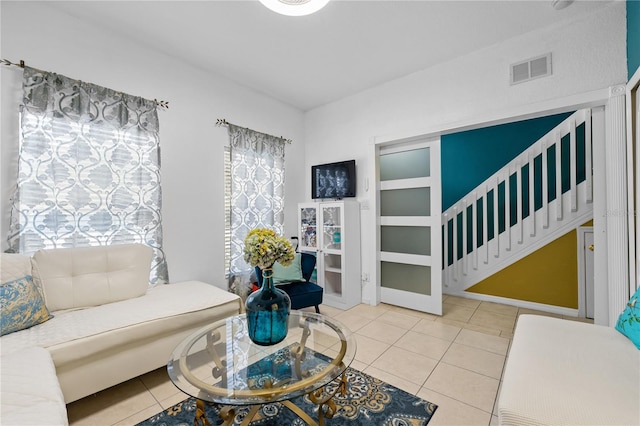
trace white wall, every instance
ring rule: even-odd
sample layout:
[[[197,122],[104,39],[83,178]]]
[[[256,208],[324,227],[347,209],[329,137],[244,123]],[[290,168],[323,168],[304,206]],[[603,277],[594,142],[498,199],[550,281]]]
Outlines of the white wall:
[[[12,61],[25,60],[27,65],[147,98],[169,101],[171,109],[159,112],[162,167],[164,244],[171,281],[198,279],[224,287],[224,265],[223,148],[228,142],[226,129],[215,127],[216,118],[225,118],[232,123],[267,133],[294,139],[286,149],[286,190],[285,222],[286,235],[294,235],[297,229],[297,203],[304,198],[304,181],[296,177],[309,173],[304,164],[303,113],[295,108],[179,61],[95,26],[90,26],[43,3],[25,2],[1,2],[1,57]],[[19,101],[21,70],[2,66],[2,111],[0,175],[1,249],[6,249],[6,230],[9,212],[10,177],[15,173],[15,155],[17,151],[17,105]]]
[[[572,96],[626,81],[625,2],[617,2],[567,25],[558,25],[527,34],[466,56],[385,84],[359,94],[311,111],[307,114],[229,81],[122,38],[118,34],[87,25],[42,3],[26,2],[1,2],[1,57],[16,61],[22,58],[29,65],[145,97],[170,101],[171,109],[160,112],[163,180],[165,245],[172,280],[199,279],[223,286],[223,237],[222,150],[226,140],[226,129],[213,126],[217,117],[240,125],[293,139],[294,143],[287,146],[286,234],[295,235],[296,203],[310,198],[310,165],[320,163],[355,158],[358,165],[358,199],[363,202],[371,197],[363,188],[371,167],[368,159],[372,138],[393,134],[418,135],[456,127],[456,122],[477,123],[510,116],[530,105]],[[0,70],[2,79],[0,185],[0,248],[4,250],[8,209],[8,177],[15,173],[13,160],[17,138],[16,106],[20,91],[12,81],[19,70],[2,66]],[[553,76],[514,86],[508,84],[508,64],[549,52],[553,52]],[[372,217],[364,213],[362,225],[362,247],[372,245]],[[368,272],[375,263],[363,252],[363,271]],[[365,299],[372,293],[366,288]]]
[[[609,6],[598,10],[596,14],[584,16],[574,22],[556,25],[517,37],[474,53],[385,84],[345,99],[310,111],[305,116],[306,165],[352,158],[357,159],[358,177],[358,200],[368,202],[375,187],[370,181],[369,192],[365,192],[365,180],[371,173],[372,165],[368,157],[375,136],[387,140],[389,135],[415,136],[459,127],[461,123],[474,125],[515,116],[532,105],[548,103],[625,82],[626,78],[626,39],[625,2],[614,2]],[[553,52],[553,76],[513,86],[509,86],[509,64],[547,53]],[[374,233],[375,218],[371,210],[362,213],[362,248],[375,247]],[[375,268],[375,260],[370,249],[362,252],[362,271],[369,273]],[[369,283],[363,290],[363,301],[375,300],[375,289]]]

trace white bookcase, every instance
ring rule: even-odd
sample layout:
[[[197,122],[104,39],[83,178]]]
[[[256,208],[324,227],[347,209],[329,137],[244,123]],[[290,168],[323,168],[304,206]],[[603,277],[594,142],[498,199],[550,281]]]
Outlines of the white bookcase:
[[[317,256],[316,270],[317,284],[324,288],[323,303],[327,305],[346,310],[361,303],[360,231],[360,213],[359,204],[356,200],[306,203],[299,204],[298,210],[299,236],[299,251],[313,253]]]

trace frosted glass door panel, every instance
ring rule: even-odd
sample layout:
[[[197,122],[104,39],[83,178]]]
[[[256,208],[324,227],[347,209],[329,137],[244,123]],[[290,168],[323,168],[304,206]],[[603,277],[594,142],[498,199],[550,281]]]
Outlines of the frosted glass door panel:
[[[387,154],[380,156],[380,181],[404,179],[423,177],[430,177],[430,148],[418,149]]]
[[[323,207],[322,215],[323,225],[323,237],[322,241],[324,249],[329,249],[340,250],[341,248],[342,233],[341,212],[340,207]]]
[[[431,188],[427,187],[420,188],[401,189],[380,191],[380,216],[431,216]]]
[[[388,252],[401,253],[431,256],[431,231],[430,227],[389,226],[381,226],[381,252]]]
[[[381,268],[381,278],[380,283],[382,287],[390,288],[425,295],[431,295],[431,267],[425,266],[387,262],[382,261],[380,266]]]

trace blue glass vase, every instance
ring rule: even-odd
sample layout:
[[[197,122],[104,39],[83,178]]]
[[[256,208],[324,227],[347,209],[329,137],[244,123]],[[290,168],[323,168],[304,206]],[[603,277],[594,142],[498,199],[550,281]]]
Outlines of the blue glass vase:
[[[262,270],[263,279],[261,288],[249,295],[246,301],[246,312],[248,328],[248,333],[251,340],[258,345],[267,346],[281,342],[286,337],[288,330],[288,321],[291,303],[288,295],[283,291],[275,287],[273,281],[273,270],[269,268]]]

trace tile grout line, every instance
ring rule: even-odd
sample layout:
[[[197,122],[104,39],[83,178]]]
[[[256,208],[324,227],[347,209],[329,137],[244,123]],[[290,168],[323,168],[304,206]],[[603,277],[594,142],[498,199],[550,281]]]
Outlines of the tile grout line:
[[[488,414],[492,415],[491,412],[487,411],[483,409],[468,403],[460,400],[455,397],[451,396],[425,386],[424,386],[420,389],[425,389],[431,392],[433,392],[444,396],[453,400],[457,402],[478,410]],[[490,410],[493,411],[493,408]]]
[[[495,380],[499,382],[502,381],[499,379],[494,378],[496,377],[489,376],[483,373],[458,365],[452,364],[448,362],[444,361],[441,361],[438,365],[441,363],[446,365],[464,370],[490,379]]]
[[[424,381],[421,384],[406,382],[420,387],[413,395],[417,395],[423,389],[439,394],[441,393],[425,386],[435,370],[441,364],[452,366],[498,381],[498,389],[493,397],[494,402],[489,412],[475,406],[443,394],[442,395],[452,399],[463,405],[479,410],[490,415],[490,424],[495,414],[497,417],[497,409],[496,404],[499,397],[499,393],[507,357],[511,345],[513,329],[510,331],[511,336],[505,336],[501,333],[506,333],[508,330],[498,328],[499,334],[485,333],[479,329],[468,328],[464,326],[442,323],[459,328],[452,339],[445,339],[425,333],[424,335],[446,342],[446,347],[439,359],[432,358],[418,352],[415,353],[436,361],[436,364]],[[354,357],[354,361],[359,361],[364,369],[373,368],[373,364],[392,348],[406,349],[396,346],[399,340],[405,336],[411,331],[416,333],[423,334],[413,329],[421,320],[430,320],[434,321],[440,318],[446,318],[445,314],[436,318],[426,317],[417,313],[405,312],[401,310],[389,309],[383,307],[379,311],[371,310],[368,308],[360,311],[352,310],[342,311],[336,314],[343,313],[348,313],[359,316],[366,320],[366,324],[360,328],[364,327],[374,321],[379,321],[385,324],[396,327],[402,330],[402,334],[392,343],[388,343],[369,336],[361,335],[362,336],[383,344],[388,346],[374,359],[368,363],[358,360]],[[500,379],[463,367],[443,361],[443,359],[453,346],[454,343],[471,348],[484,351],[491,354],[500,356],[504,358]],[[467,330],[491,336],[501,337],[509,342],[507,350],[507,354],[502,354],[471,345],[455,341],[460,337],[462,330]],[[482,302],[472,308],[468,306],[453,303],[449,300],[450,304],[455,306],[473,311],[466,321],[455,321],[465,325],[489,328],[480,324],[471,323],[471,319],[480,311],[498,315],[504,317],[511,316],[501,312],[485,309],[481,309]],[[414,327],[406,328],[395,324],[381,318],[388,313],[395,313],[405,316],[407,321],[415,321]],[[145,391],[150,393],[153,401],[162,409],[164,409],[161,402],[152,392],[145,382],[140,379]],[[385,373],[400,380],[404,380],[403,378],[389,372]],[[518,308],[516,312],[516,322],[520,313]],[[352,331],[354,338],[358,331]],[[149,407],[139,410],[138,413],[143,411]],[[127,419],[123,419],[118,422],[121,422]]]
[[[440,364],[444,364],[463,369],[467,371],[481,375],[488,378],[496,380],[494,377],[488,376],[466,368],[447,363],[443,359],[456,341],[460,334],[464,328],[460,328],[460,329],[452,341],[450,341],[442,356],[433,369],[429,374],[418,391],[419,393],[421,389],[428,389],[433,392],[440,393],[427,387],[426,384],[433,373]],[[490,425],[494,409],[500,388],[500,379],[498,379],[498,388],[495,395],[493,397],[493,403],[490,412],[484,410],[469,404],[454,397],[446,396],[455,400],[458,402],[473,408],[478,409],[490,415],[489,422]],[[481,303],[474,308],[472,313],[467,321],[460,321],[466,324],[470,324],[471,319],[479,309]],[[485,350],[483,349],[460,343],[458,344],[480,350]],[[501,378],[503,373],[506,360],[506,356],[505,354],[502,369]],[[489,351],[484,351],[496,355],[503,356]]]
[[[421,388],[426,386],[425,385],[436,369],[442,362],[442,359],[446,354],[453,344],[455,340],[458,336],[462,329],[460,329],[454,338],[454,339],[450,341],[448,345],[446,350],[443,353],[443,354],[437,362],[436,364],[424,381],[421,386]]]

